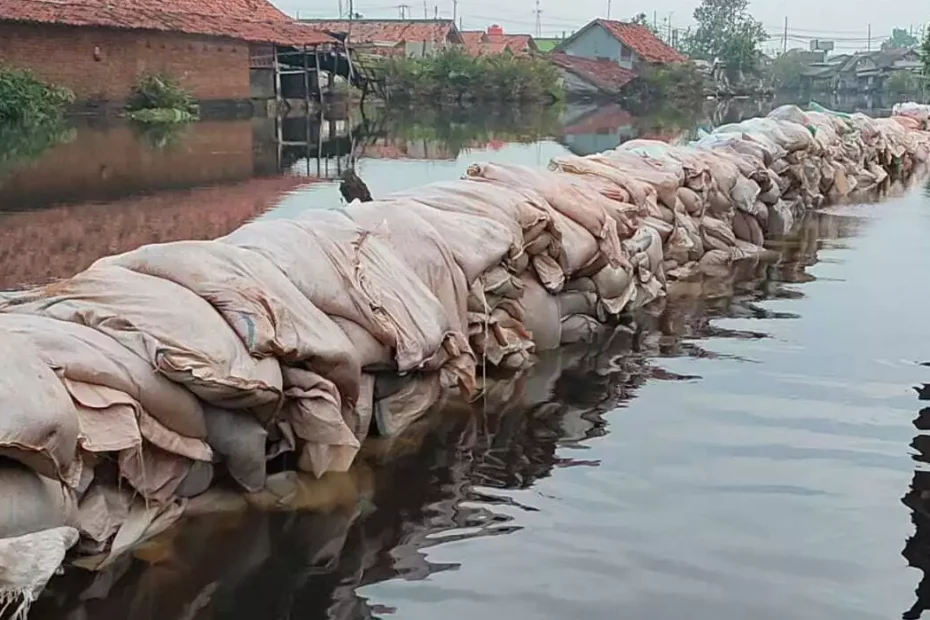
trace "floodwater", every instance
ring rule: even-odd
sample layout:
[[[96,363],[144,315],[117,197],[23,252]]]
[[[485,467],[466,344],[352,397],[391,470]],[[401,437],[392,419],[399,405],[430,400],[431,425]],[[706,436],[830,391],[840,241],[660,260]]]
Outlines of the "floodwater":
[[[191,519],[98,576],[72,571],[54,580],[31,616],[48,620],[366,618],[646,618],[654,620],[919,618],[930,597],[930,444],[922,431],[930,430],[930,386],[915,392],[930,376],[930,330],[926,276],[930,271],[930,187],[918,182],[895,190],[877,205],[847,205],[808,215],[785,242],[780,263],[747,267],[732,279],[680,294],[596,345],[547,353],[526,376],[499,383],[476,407],[450,406],[395,442],[369,445],[365,461],[351,473],[306,486],[300,512],[226,512]],[[338,205],[336,186],[319,178],[342,164],[338,146],[324,163],[307,148],[270,153],[255,120],[195,125],[168,147],[153,145],[124,125],[78,126],[75,137],[20,165],[0,169],[0,289],[66,276],[100,256],[146,242],[222,235],[245,221]],[[501,125],[386,123],[372,140],[351,127],[328,134],[349,142],[359,170],[375,195],[433,180],[456,178],[469,162],[490,159],[542,165],[554,154],[612,147],[609,141],[677,131],[632,117],[618,108],[589,111],[525,127],[511,119]]]

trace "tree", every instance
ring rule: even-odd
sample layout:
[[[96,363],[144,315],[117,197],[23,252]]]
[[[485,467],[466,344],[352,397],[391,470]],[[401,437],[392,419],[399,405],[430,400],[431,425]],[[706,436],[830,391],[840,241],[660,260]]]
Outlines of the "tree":
[[[777,89],[783,91],[796,91],[801,89],[802,85],[802,76],[806,67],[799,54],[795,51],[789,51],[786,53],[782,54],[775,58],[772,64],[771,71],[772,86]]]
[[[920,52],[923,65],[923,72],[926,79],[930,80],[930,23],[925,29],[924,38],[921,47]]]
[[[652,21],[651,22],[646,14],[642,12],[631,18],[630,23],[637,24],[642,26],[648,29],[655,34],[656,30]]]
[[[905,49],[917,47],[920,43],[918,39],[907,30],[905,29],[894,28],[892,32],[892,36],[882,43],[882,50],[895,49]]]
[[[895,96],[910,95],[918,93],[921,87],[921,82],[920,77],[909,71],[895,71],[886,80],[884,86],[886,92],[891,95]]]
[[[694,18],[697,24],[696,28],[688,34],[684,42],[685,52],[693,58],[711,61],[718,59],[725,63],[731,76],[740,77],[747,72],[752,72],[756,67],[760,54],[759,45],[768,38],[764,28],[748,11],[749,0],[703,0],[694,13]]]

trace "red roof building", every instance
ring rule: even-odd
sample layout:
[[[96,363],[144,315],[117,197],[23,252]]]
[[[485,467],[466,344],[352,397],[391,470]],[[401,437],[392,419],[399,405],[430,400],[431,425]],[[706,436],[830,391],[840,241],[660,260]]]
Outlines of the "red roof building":
[[[562,70],[566,89],[570,95],[615,94],[635,77],[639,68],[645,65],[667,64],[687,62],[687,57],[661,40],[650,29],[638,24],[596,19],[557,46],[550,55],[554,64]]]
[[[175,76],[200,99],[246,100],[250,98],[249,76],[251,48],[273,46],[313,47],[339,43],[336,39],[293,20],[265,0],[67,0],[0,0],[0,64],[29,68],[46,80],[74,90],[79,99],[108,101],[125,99],[143,73],[167,73]]]
[[[302,20],[302,24],[316,31],[340,38],[358,49],[370,52],[390,54],[396,53],[410,57],[420,57],[429,55],[455,45],[462,45],[464,41],[453,20],[441,19],[408,20],[394,19],[359,19],[357,20]]]
[[[525,34],[506,34],[500,26],[495,24],[491,26],[485,31],[468,31],[462,32],[465,48],[470,55],[479,55],[509,52],[515,55],[525,55],[539,51],[532,36]]]

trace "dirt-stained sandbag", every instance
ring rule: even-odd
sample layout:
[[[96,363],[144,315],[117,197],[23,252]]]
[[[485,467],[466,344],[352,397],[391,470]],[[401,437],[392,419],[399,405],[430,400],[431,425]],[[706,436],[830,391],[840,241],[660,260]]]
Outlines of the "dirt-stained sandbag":
[[[415,215],[430,223],[445,242],[468,281],[472,282],[486,271],[502,262],[516,269],[523,253],[523,233],[490,217],[437,209],[414,200],[396,198],[389,200],[350,204],[345,210],[354,219],[369,225],[380,219],[391,221],[411,215]]]
[[[523,302],[526,310],[524,324],[527,330],[531,335],[538,351],[557,349],[561,341],[561,315],[558,297],[551,294],[533,278],[525,275],[521,278],[524,284],[524,293]]]
[[[27,534],[46,529],[64,526],[75,526],[77,522],[77,502],[73,491],[60,482],[40,475],[23,464],[12,460],[0,459],[0,495],[3,499],[0,503],[0,539]]]
[[[623,256],[618,238],[631,237],[633,230],[632,222],[619,231],[616,219],[610,215],[611,201],[583,183],[575,175],[569,175],[517,165],[481,163],[471,165],[466,172],[470,177],[480,177],[511,188],[528,189],[542,196],[552,208],[582,227],[596,239],[600,250],[611,265],[618,266]]]
[[[0,306],[0,311],[40,315],[87,325],[107,334],[145,359],[166,377],[184,385],[201,398],[218,406],[263,410],[263,415],[274,415],[282,398],[281,372],[277,360],[270,358],[259,360],[252,358],[234,331],[210,305],[190,290],[166,280],[133,272],[118,266],[96,266],[66,280],[20,294]]]
[[[333,318],[340,317],[356,323],[382,343],[393,348],[398,371],[402,373],[418,369],[431,370],[443,369],[449,377],[467,386],[473,379],[474,360],[470,356],[465,335],[455,331],[441,304],[416,275],[393,251],[387,244],[340,213],[331,213],[327,218],[319,217],[311,221],[284,220],[252,222],[220,240],[258,252],[273,262],[315,306]]]
[[[116,265],[135,272],[168,280],[191,290],[214,307],[239,336],[251,355],[259,358],[273,356],[285,363],[304,365],[330,379],[339,386],[344,399],[350,404],[357,398],[360,369],[351,343],[327,316],[307,299],[282,272],[260,254],[231,245],[209,241],[181,241],[171,243],[142,246],[133,251],[99,260],[96,265]]]
[[[0,329],[14,332],[29,339],[49,366],[58,369],[62,376],[71,381],[107,387],[124,393],[136,401],[151,415],[167,427],[187,437],[204,439],[206,432],[201,404],[189,391],[159,374],[150,363],[106,334],[84,325],[37,315],[0,313]]]
[[[53,479],[68,477],[68,470],[75,460],[79,428],[77,414],[69,394],[59,378],[28,339],[11,331],[0,329],[0,339],[5,352],[0,358],[0,455],[19,461],[41,474]]]
[[[207,427],[207,441],[213,450],[217,461],[223,463],[233,479],[246,490],[252,492],[258,491],[264,486],[266,477],[266,444],[268,437],[268,431],[246,412],[234,411],[208,406],[204,410]]]

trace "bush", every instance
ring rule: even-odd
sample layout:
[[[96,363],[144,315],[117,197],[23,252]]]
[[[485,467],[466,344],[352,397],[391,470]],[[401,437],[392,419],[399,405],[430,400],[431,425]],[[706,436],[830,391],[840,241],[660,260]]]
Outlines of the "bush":
[[[68,89],[51,85],[40,80],[28,70],[0,67],[0,124],[40,124],[50,120],[61,119],[65,106],[74,101],[74,94]]]
[[[513,55],[509,52],[482,56],[471,56],[457,49],[449,49],[438,54],[422,58],[390,58],[382,60],[379,65],[389,96],[396,100],[509,101],[553,101],[561,98],[559,74],[553,65],[543,58]]]
[[[624,88],[621,95],[633,112],[648,112],[656,105],[663,102],[687,103],[699,101],[703,96],[703,77],[693,63],[680,63],[668,65],[643,67],[639,76]]]
[[[895,96],[917,94],[922,90],[923,82],[919,76],[909,71],[894,71],[887,79],[884,85],[885,92]]]
[[[138,82],[132,89],[127,105],[128,110],[135,112],[143,110],[174,110],[194,117],[198,111],[197,105],[191,93],[182,87],[179,81],[170,75],[162,74],[148,74],[141,77]]]

